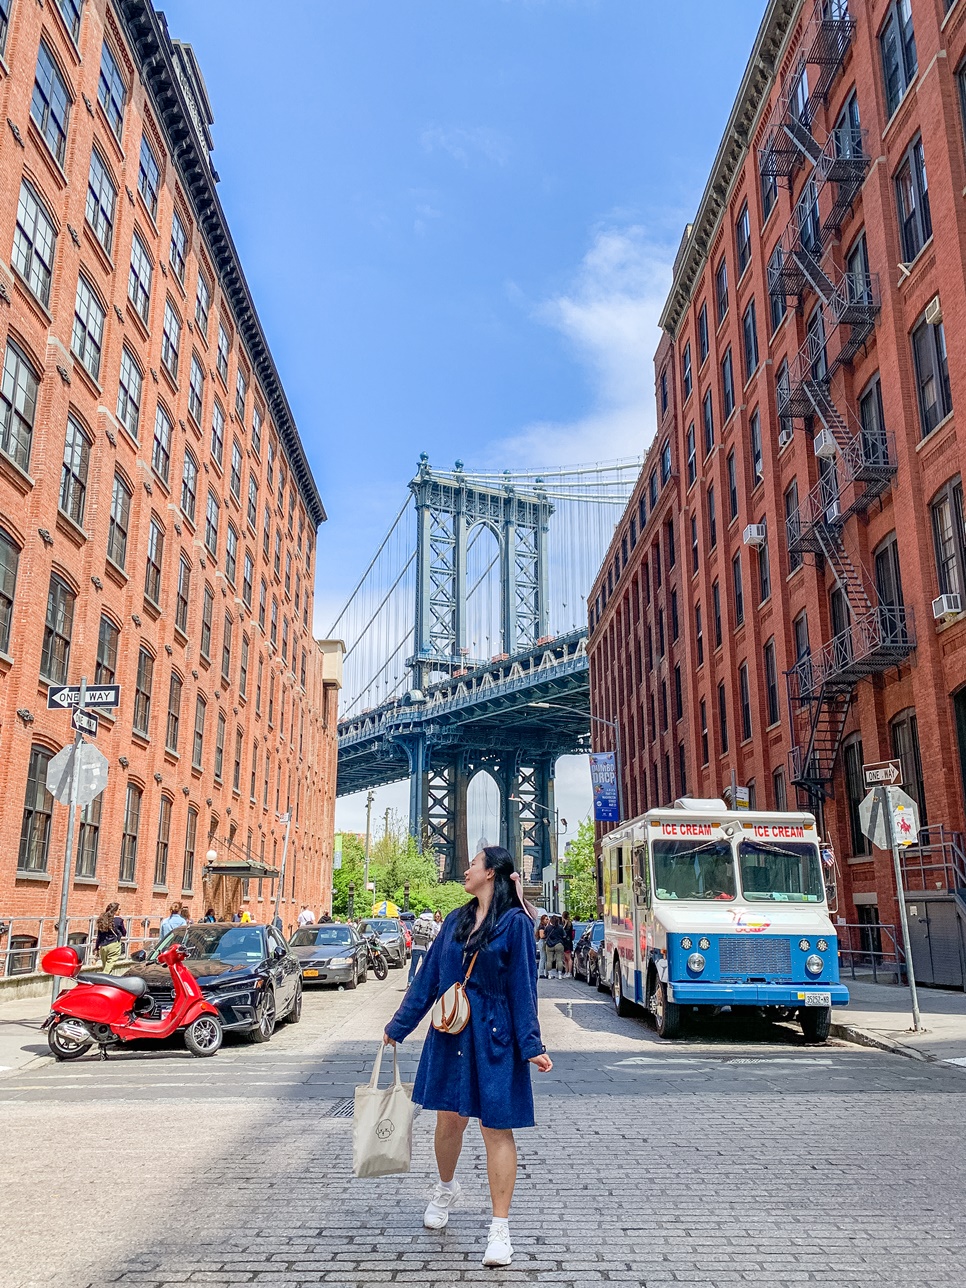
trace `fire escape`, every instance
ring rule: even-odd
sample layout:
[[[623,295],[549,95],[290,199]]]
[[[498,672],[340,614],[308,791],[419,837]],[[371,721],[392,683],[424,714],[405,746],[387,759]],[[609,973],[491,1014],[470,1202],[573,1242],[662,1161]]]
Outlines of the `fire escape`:
[[[815,802],[830,797],[835,765],[856,683],[901,663],[915,646],[910,612],[900,605],[881,603],[872,577],[848,555],[844,537],[849,518],[862,515],[889,489],[896,470],[894,440],[878,420],[864,425],[841,394],[837,403],[831,392],[836,373],[851,365],[872,334],[880,306],[878,275],[870,272],[863,247],[844,266],[835,260],[841,230],[871,164],[865,136],[852,109],[828,132],[818,127],[829,89],[840,72],[855,30],[845,0],[818,0],[802,41],[802,52],[774,112],[758,156],[761,177],[793,185],[798,169],[807,172],[794,211],[769,264],[770,294],[793,298],[800,313],[813,295],[804,343],[779,379],[777,395],[782,444],[790,439],[794,420],[801,419],[812,438],[819,468],[817,482],[786,520],[790,555],[815,555],[819,567],[829,566],[840,595],[832,637],[817,651],[804,648],[787,677],[792,734],[791,775],[793,784]]]

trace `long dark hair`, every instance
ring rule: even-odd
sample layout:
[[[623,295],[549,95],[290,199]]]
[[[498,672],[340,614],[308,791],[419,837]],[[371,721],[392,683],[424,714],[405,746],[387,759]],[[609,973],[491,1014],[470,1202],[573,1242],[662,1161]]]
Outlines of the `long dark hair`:
[[[474,930],[479,903],[475,896],[456,912],[455,940],[464,943],[468,950],[476,951],[486,948],[493,936],[498,922],[505,912],[520,905],[512,878],[515,868],[512,856],[505,848],[490,845],[482,850],[486,869],[494,871],[493,894],[489,908],[478,930]]]
[[[115,902],[111,902],[107,906],[105,910],[97,919],[97,929],[102,932],[108,932],[113,930],[115,915],[119,909],[119,904]]]

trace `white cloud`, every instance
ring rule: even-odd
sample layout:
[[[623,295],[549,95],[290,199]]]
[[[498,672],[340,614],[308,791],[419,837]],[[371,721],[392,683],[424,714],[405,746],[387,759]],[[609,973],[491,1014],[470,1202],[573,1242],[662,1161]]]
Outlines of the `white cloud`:
[[[650,240],[642,227],[633,225],[599,230],[569,288],[534,308],[535,319],[558,330],[588,372],[593,386],[593,406],[583,415],[569,422],[535,422],[496,444],[493,454],[510,466],[544,466],[641,455],[649,444],[655,429],[653,358],[660,336],[658,321],[671,281],[674,248]],[[518,296],[518,287],[510,285],[509,292]]]
[[[500,166],[507,164],[510,152],[508,140],[490,128],[481,126],[470,128],[433,126],[423,131],[420,137],[421,145],[426,152],[443,151],[467,168],[473,156],[477,155]]]

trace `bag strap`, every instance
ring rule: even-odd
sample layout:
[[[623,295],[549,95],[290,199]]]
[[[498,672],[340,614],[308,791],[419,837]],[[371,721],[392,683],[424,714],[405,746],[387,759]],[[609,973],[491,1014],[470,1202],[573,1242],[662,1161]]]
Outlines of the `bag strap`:
[[[476,961],[479,954],[478,949],[473,955],[463,981],[463,987],[465,988],[468,983]]]
[[[370,1089],[377,1089],[380,1075],[383,1056],[387,1045],[380,1040],[376,1058],[374,1063],[369,1085]],[[393,1056],[393,1081],[396,1086],[401,1085],[401,1077],[398,1066],[397,1048],[394,1044],[392,1048]]]

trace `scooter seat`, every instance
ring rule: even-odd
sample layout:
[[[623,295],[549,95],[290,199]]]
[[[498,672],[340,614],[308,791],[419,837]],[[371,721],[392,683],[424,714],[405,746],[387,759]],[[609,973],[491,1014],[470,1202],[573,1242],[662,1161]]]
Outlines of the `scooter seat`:
[[[76,977],[78,982],[101,986],[109,986],[125,992],[135,997],[144,996],[148,990],[147,983],[143,978],[135,976],[131,977],[117,976],[93,972],[82,972]]]

